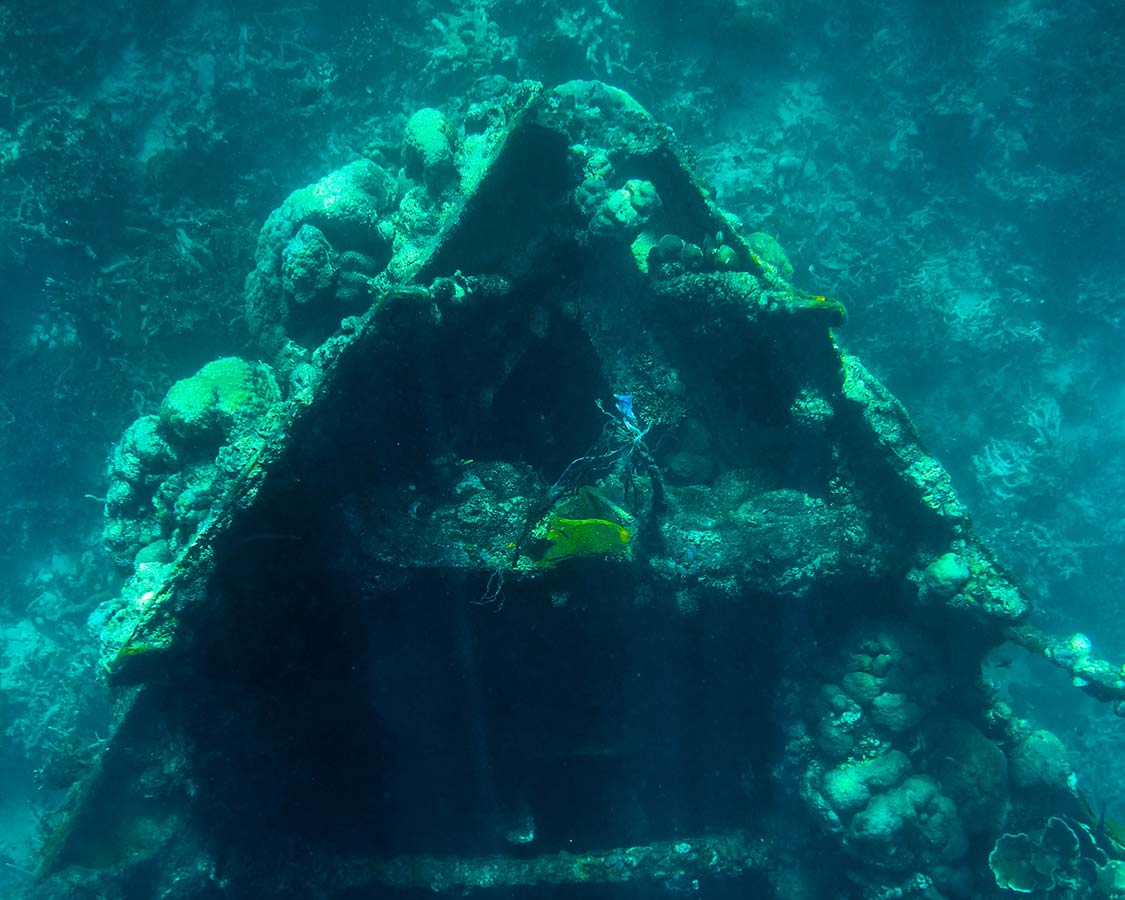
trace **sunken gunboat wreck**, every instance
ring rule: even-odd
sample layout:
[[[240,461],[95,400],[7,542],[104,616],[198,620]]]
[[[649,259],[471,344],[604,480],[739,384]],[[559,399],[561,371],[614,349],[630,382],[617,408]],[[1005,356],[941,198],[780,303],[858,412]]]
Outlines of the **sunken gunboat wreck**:
[[[865,897],[1120,896],[1125,880],[1120,848],[1076,793],[1060,739],[1017,718],[982,682],[981,659],[1005,641],[1047,656],[1098,699],[1125,705],[1121,669],[1092,657],[1081,641],[1028,626],[1029,602],[978,538],[945,470],[922,447],[903,407],[833,336],[846,314],[834,300],[801,291],[781,247],[718,209],[674,137],[625,93],[595,81],[544,87],[528,82],[481,94],[456,117],[420,109],[405,128],[401,174],[361,159],[292,194],[265,222],[245,294],[252,353],[209,362],[127,430],[114,451],[106,510],[106,545],[133,574],[102,628],[104,674],[115,693],[114,728],[54,826],[31,897],[356,897],[446,894],[591,897],[650,896],[649,890],[792,898]]]

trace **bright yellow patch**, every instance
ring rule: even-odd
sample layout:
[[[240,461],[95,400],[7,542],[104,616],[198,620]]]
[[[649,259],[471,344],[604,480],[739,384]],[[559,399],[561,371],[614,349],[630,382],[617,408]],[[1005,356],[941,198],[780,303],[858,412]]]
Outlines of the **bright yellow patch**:
[[[630,548],[631,532],[618,523],[604,519],[579,519],[565,518],[552,514],[547,524],[545,538],[550,543],[546,551],[538,561],[538,565],[549,566],[566,559],[587,556],[627,556]]]

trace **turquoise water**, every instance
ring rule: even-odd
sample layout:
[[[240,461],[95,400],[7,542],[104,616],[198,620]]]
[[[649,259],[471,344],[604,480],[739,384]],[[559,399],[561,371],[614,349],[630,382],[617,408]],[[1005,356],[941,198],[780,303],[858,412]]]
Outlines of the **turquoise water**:
[[[0,164],[1,216],[0,541],[0,885],[28,896],[303,896],[297,860],[308,859],[308,888],[332,897],[474,886],[481,894],[1010,897],[1002,879],[1048,896],[1114,896],[1120,726],[1112,699],[1088,697],[1096,660],[1120,664],[1122,573],[1121,204],[1123,12],[1113,3],[655,3],[480,0],[466,4],[10,4],[0,12]],[[179,585],[170,608],[195,611],[172,659],[134,677],[155,696],[118,727],[128,690],[108,671],[149,595],[271,435],[293,435],[247,515],[215,527],[216,560],[197,596]],[[842,392],[833,341],[901,400],[918,434],[893,444],[943,466],[970,519],[940,508],[940,527],[910,514],[916,467],[875,464]],[[953,608],[987,570],[1036,608],[1027,621],[1056,638],[1056,666]],[[564,136],[547,117],[519,131],[538,91],[577,79],[614,85],[676,135],[665,157],[627,135],[659,140],[624,98],[575,90],[558,96],[621,130]],[[395,288],[386,323],[333,389],[315,393],[315,348]],[[919,714],[855,725],[845,748],[825,720],[871,717],[849,658],[904,660],[880,696],[912,697]],[[36,882],[44,841],[76,807],[85,811],[58,872]],[[739,276],[765,312],[745,319],[697,299]],[[484,171],[493,172],[455,242],[431,244]],[[1018,864],[1054,841],[1066,859],[1034,877]],[[950,549],[957,558],[950,596],[930,564]],[[276,405],[298,399],[319,411],[300,427]],[[492,170],[488,158],[508,132],[519,135]],[[321,212],[358,195],[359,212]],[[879,763],[875,788],[853,766]],[[211,360],[247,359],[193,378]],[[914,826],[928,809],[939,836]]]

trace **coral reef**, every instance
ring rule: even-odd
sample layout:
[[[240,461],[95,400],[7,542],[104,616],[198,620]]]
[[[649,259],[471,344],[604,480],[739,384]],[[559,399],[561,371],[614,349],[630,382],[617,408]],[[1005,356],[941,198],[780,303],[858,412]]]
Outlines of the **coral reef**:
[[[633,880],[695,890],[702,880],[733,879],[777,893],[798,889],[786,872],[784,815],[866,896],[976,897],[995,881],[983,851],[1019,885],[1043,844],[1004,833],[1009,821],[1085,814],[1061,740],[989,697],[980,680],[981,657],[1003,642],[1051,639],[1024,623],[1031,606],[978,538],[944,468],[923,448],[901,403],[832,337],[843,308],[791,285],[786,256],[761,234],[748,239],[712,201],[672,137],[622,91],[583,81],[551,89],[515,84],[472,142],[473,120],[430,107],[409,120],[401,145],[406,183],[368,162],[354,163],[293,194],[268,218],[245,294],[259,349],[274,365],[222,357],[170,388],[157,414],[138,418],[116,447],[105,536],[134,574],[99,616],[102,671],[118,692],[112,732],[45,847],[42,891],[77,872],[137,874],[155,891],[175,882],[210,891],[217,844],[201,820],[228,834],[247,811],[263,822],[291,804],[307,811],[287,835],[266,824],[252,839],[271,853],[294,844],[320,863],[314,889],[330,895],[387,885],[443,891],[529,884],[610,884]],[[223,846],[225,881],[273,896],[299,876],[283,863],[263,885],[244,839]],[[1079,637],[1052,643],[1055,665],[1089,672],[1088,692],[1124,693]],[[378,255],[350,312],[337,299],[346,254]],[[804,895],[831,896],[840,884],[807,872]],[[787,812],[755,782],[784,771],[772,789],[794,802]],[[477,782],[487,768],[490,800],[450,787]],[[692,737],[666,734],[669,714],[692,723]],[[277,703],[288,709],[282,746],[271,723]],[[386,758],[385,774],[352,764],[378,752]],[[100,823],[110,797],[124,791],[109,830]],[[439,821],[420,813],[437,802],[450,810]],[[1104,836],[1082,831],[1108,862]],[[182,854],[197,860],[193,875],[173,861]]]
[[[460,5],[170,8],[16,4],[0,13],[0,62],[8,87],[0,128],[0,166],[7,203],[0,262],[11,301],[0,310],[6,369],[1,394],[0,664],[8,773],[36,773],[42,792],[11,784],[6,820],[53,809],[68,784],[133,739],[110,728],[94,669],[182,683],[250,682],[294,677],[254,636],[271,614],[302,627],[271,633],[281,658],[322,659],[296,632],[337,647],[330,609],[293,600],[320,558],[355,576],[342,596],[469,596],[492,625],[529,607],[593,619],[607,640],[580,642],[536,619],[510,637],[548,633],[575,648],[567,674],[632,651],[645,624],[620,629],[607,610],[676,611],[680,640],[663,643],[669,675],[643,678],[646,695],[666,697],[668,730],[687,736],[701,721],[669,700],[704,676],[733,719],[743,684],[772,687],[787,716],[755,710],[761,733],[786,736],[785,761],[754,757],[756,741],[702,728],[717,747],[740,741],[738,784],[753,785],[754,808],[719,823],[740,829],[809,774],[787,834],[737,877],[743,892],[807,897],[833,890],[797,864],[826,856],[863,896],[1007,895],[983,862],[1000,834],[1077,838],[1082,851],[1041,894],[1118,893],[1113,859],[1092,876],[1083,860],[1112,855],[1118,772],[1114,710],[1125,711],[1120,622],[1120,442],[1116,223],[1121,58],[1115,9],[1105,5],[922,7],[710,0],[688,15],[661,3],[480,0]],[[117,830],[102,806],[101,873],[57,890],[115,897],[123,890],[113,848],[140,859],[149,843],[179,848],[149,861],[183,892],[218,890],[220,867],[162,816],[129,815]],[[950,687],[944,695],[888,690],[878,713],[842,659],[863,628],[919,637]],[[202,784],[176,780],[205,762],[197,749],[137,741],[149,755],[108,774],[118,810],[158,795],[179,813]],[[708,877],[702,863],[664,885],[656,875],[677,859],[668,833],[711,822],[637,824],[667,802],[618,797],[624,816],[599,847],[647,834],[645,878],[678,891]],[[719,651],[695,630],[724,631],[783,645],[788,673],[700,670]],[[546,535],[560,518],[594,524],[596,550],[537,565],[554,544]],[[455,847],[425,865],[487,883],[490,847]],[[961,856],[909,820],[914,801],[952,829],[949,801],[970,845]],[[227,582],[283,564],[288,578],[261,609]],[[26,881],[25,838],[1,845],[0,893]],[[626,751],[590,734],[569,768],[603,768]],[[690,769],[654,730],[643,758],[663,760],[650,784]],[[368,337],[367,383],[332,374],[358,338]],[[648,432],[638,447],[613,408],[613,394],[630,395]],[[567,869],[542,819],[530,844],[546,872]],[[876,834],[901,836],[920,871],[890,868]],[[367,410],[386,421],[326,443],[316,435]],[[633,870],[625,845],[589,862],[599,876]],[[824,810],[849,824],[876,799],[861,841],[847,844]],[[854,317],[838,356],[824,348],[822,330],[842,322],[841,299]],[[212,633],[190,620],[215,606],[247,609]],[[614,509],[565,511],[581,486],[594,486]],[[671,142],[624,90],[644,101],[693,151]],[[606,77],[549,91],[523,127],[537,84]],[[352,493],[307,461],[315,458],[368,487]],[[250,724],[242,734],[263,760],[278,750]],[[1069,683],[1106,705],[1102,716],[1068,699]],[[753,627],[732,629],[722,610],[753,608]],[[685,755],[727,774],[726,761],[694,745]],[[543,647],[512,671],[539,671],[555,658]],[[204,378],[179,380],[208,360],[237,357]],[[102,537],[131,582],[123,589],[99,547]],[[773,661],[774,651],[743,636],[745,655]],[[258,498],[263,473],[292,493]],[[261,782],[227,797],[272,796]],[[169,723],[188,717],[163,693]],[[247,365],[256,402],[242,408]],[[333,733],[307,720],[290,733]],[[487,738],[462,742],[487,758]]]

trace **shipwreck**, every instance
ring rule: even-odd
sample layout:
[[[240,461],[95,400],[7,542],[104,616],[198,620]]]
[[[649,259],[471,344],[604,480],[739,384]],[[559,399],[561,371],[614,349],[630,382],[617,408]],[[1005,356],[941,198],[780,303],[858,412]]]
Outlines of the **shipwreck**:
[[[1088,815],[1057,737],[1017,717],[983,682],[980,662],[993,647],[1012,641],[1054,661],[1083,689],[1114,705],[1125,702],[1123,675],[1076,637],[1048,635],[1027,623],[1031,604],[976,534],[945,470],[923,448],[902,405],[834,337],[846,314],[835,300],[802,291],[779,244],[718,208],[673,135],[620,90],[595,82],[488,84],[454,113],[425,108],[406,123],[400,171],[363,158],[292,194],[266,221],[246,289],[247,354],[210,361],[125,432],[110,463],[105,542],[132,577],[102,619],[102,673],[116,696],[113,732],[53,825],[31,896],[308,897],[343,898],[432,894],[622,896],[637,887],[763,897],[980,897],[1083,888],[1088,896],[1115,896],[1122,866],[1116,841]]]

